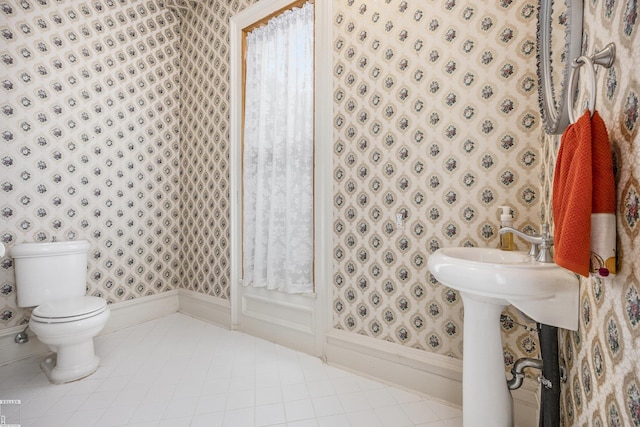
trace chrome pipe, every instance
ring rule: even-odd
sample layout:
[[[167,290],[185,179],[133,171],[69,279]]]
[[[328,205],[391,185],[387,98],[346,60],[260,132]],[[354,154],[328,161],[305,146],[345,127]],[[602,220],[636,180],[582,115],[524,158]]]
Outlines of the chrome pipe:
[[[512,375],[511,379],[507,381],[508,388],[511,390],[515,390],[521,387],[523,383],[525,375],[524,374],[524,368],[533,368],[537,369],[542,370],[543,365],[543,361],[539,359],[531,358],[519,358],[515,363],[511,371]]]

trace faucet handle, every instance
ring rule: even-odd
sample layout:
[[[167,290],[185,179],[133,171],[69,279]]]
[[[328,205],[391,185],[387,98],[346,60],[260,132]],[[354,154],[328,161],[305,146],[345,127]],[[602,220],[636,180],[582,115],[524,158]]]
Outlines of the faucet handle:
[[[536,258],[536,261],[544,263],[553,263],[553,257],[551,253],[551,248],[554,243],[554,239],[553,235],[549,231],[550,227],[548,223],[543,223],[542,228],[541,241],[539,245],[540,250]]]
[[[552,246],[554,241],[553,236],[550,232],[550,227],[549,223],[544,222],[541,227],[542,229],[542,233],[541,235],[543,239],[543,242],[545,242],[551,246]]]

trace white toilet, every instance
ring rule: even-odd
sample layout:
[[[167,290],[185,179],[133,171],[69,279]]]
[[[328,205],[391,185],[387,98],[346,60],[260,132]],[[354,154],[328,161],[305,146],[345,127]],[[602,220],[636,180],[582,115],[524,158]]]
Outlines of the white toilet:
[[[88,241],[68,241],[45,243],[23,243],[14,245],[11,249],[11,255],[14,260],[17,292],[17,303],[19,307],[35,307],[30,318],[29,327],[39,340],[47,345],[56,354],[46,357],[41,363],[41,367],[51,382],[57,384],[71,382],[85,377],[96,371],[100,362],[94,351],[93,339],[104,327],[110,315],[110,311],[104,299],[85,295],[86,291],[87,266],[89,245]]]

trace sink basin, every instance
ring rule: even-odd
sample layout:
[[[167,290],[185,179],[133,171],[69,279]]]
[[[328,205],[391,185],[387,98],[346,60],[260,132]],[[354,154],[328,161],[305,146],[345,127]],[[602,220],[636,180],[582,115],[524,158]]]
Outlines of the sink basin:
[[[495,303],[512,304],[536,322],[572,330],[578,330],[578,280],[574,274],[552,263],[540,263],[524,252],[498,250],[489,248],[456,247],[440,249],[430,256],[428,263],[429,269],[439,282],[463,293],[481,298],[498,300]]]
[[[513,427],[513,401],[506,381],[499,319],[504,308],[511,304],[537,322],[562,328],[576,330],[578,326],[579,280],[574,274],[552,263],[537,263],[528,253],[485,248],[460,247],[440,249],[429,257],[427,265],[434,277],[443,284],[460,292],[464,306],[463,409],[463,427]]]

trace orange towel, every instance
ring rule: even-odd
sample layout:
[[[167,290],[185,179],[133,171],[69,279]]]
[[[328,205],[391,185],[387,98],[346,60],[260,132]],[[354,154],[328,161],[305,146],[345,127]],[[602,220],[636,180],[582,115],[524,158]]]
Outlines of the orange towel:
[[[589,273],[591,226],[591,213],[615,213],[615,188],[609,142],[605,125],[597,112],[591,118],[588,109],[574,124],[570,125],[562,136],[560,149],[558,153],[554,177],[552,206],[554,219],[554,261],[559,265],[588,278]]]

